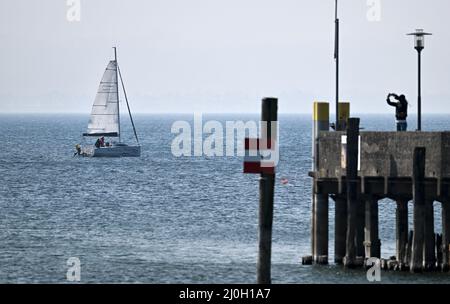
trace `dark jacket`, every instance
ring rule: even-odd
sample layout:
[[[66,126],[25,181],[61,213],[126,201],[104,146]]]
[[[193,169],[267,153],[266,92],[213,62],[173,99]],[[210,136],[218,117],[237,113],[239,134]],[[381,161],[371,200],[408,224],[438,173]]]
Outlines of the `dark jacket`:
[[[391,102],[389,97],[388,96],[387,103],[390,105],[396,107],[396,119],[399,120],[406,120],[406,119],[408,115],[408,103],[406,99],[402,94],[402,96],[398,96],[398,95],[393,94],[390,96],[393,96],[399,102]]]

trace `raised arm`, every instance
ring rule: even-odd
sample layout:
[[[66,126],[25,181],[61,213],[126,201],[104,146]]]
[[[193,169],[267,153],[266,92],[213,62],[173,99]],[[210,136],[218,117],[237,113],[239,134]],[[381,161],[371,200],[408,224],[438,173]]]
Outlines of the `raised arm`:
[[[390,99],[391,96],[395,98],[396,99],[398,99],[398,95],[390,93],[387,97],[387,103],[391,106],[392,106],[396,107],[398,103],[396,102],[392,102]]]

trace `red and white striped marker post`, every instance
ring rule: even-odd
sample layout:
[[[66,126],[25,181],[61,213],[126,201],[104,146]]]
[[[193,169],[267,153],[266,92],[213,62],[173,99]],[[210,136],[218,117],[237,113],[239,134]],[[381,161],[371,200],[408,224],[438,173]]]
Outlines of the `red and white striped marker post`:
[[[278,128],[272,129],[272,122],[278,122],[278,100],[275,98],[264,98],[262,101],[262,124],[261,129],[262,139],[246,139],[245,144],[246,156],[244,162],[244,173],[253,174],[261,174],[260,180],[259,193],[259,251],[257,265],[257,284],[271,284],[271,258],[272,236],[273,213],[274,199],[275,166],[278,160],[277,138]],[[270,154],[270,159],[265,155]],[[276,160],[272,159],[275,154]]]
[[[265,140],[257,138],[245,138],[245,143],[244,174],[275,174],[275,161],[267,158],[263,155],[268,155],[273,156],[273,153],[276,153],[275,148],[275,142],[271,139]]]

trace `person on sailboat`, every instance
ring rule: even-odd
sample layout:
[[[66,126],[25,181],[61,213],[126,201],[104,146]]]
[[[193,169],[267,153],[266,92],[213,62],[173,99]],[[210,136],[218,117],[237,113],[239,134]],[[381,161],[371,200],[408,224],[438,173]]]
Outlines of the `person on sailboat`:
[[[76,147],[76,151],[73,156],[81,155],[81,148],[80,144],[76,144],[75,149]]]
[[[100,145],[101,147],[105,147],[105,140],[103,136],[100,138]]]
[[[100,148],[101,146],[101,141],[99,137],[95,143],[95,147],[97,148]]]

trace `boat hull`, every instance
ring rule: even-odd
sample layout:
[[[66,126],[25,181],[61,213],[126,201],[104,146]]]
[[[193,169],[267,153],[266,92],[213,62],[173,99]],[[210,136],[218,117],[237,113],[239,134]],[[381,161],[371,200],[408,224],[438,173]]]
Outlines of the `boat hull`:
[[[130,146],[122,144],[116,146],[95,148],[97,147],[86,147],[83,151],[83,155],[91,157],[140,157],[141,153],[141,146]]]

